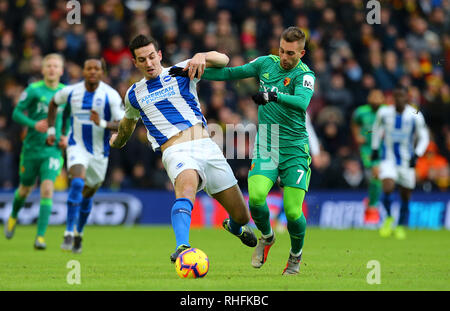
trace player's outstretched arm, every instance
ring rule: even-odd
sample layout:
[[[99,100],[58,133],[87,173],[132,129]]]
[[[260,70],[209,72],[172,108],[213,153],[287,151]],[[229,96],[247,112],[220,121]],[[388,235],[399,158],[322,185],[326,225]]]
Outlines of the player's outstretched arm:
[[[216,62],[217,63],[210,62],[211,66],[207,66],[201,78],[207,80],[222,81],[243,79],[253,77],[257,77],[260,69],[261,64],[264,60],[264,58],[258,58],[253,61],[247,64],[241,66],[233,67],[224,67],[228,63],[228,59],[225,65],[223,66],[224,60]],[[183,68],[177,67],[173,67],[169,70],[169,74],[173,76],[189,76],[188,71]],[[211,52],[224,55],[228,58],[225,54],[223,54],[216,52]],[[214,56],[216,54],[210,54]],[[224,68],[217,68],[222,67]]]
[[[113,134],[111,137],[110,142],[110,146],[114,148],[122,148],[126,143],[133,133],[138,120],[133,119],[129,119],[125,117],[120,121],[118,128],[118,132]]]

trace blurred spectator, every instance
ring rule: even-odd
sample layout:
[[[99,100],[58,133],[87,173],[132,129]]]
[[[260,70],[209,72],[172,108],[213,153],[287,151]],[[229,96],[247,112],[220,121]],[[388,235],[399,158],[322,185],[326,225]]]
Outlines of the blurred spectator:
[[[417,162],[416,170],[417,180],[419,184],[423,184],[426,191],[428,186],[426,182],[431,183],[433,188],[436,188],[442,191],[446,191],[450,185],[450,171],[449,164],[446,158],[439,154],[437,146],[435,142],[431,141],[423,157],[419,158]]]
[[[17,183],[17,169],[23,129],[11,120],[11,112],[24,86],[41,78],[40,63],[44,55],[51,52],[60,52],[66,59],[63,81],[66,85],[82,80],[82,64],[87,57],[104,57],[108,65],[105,80],[112,84],[123,96],[130,85],[142,78],[132,63],[127,45],[134,36],[140,33],[153,36],[159,41],[163,54],[163,65],[169,66],[189,58],[197,52],[216,50],[227,53],[230,58],[229,66],[240,66],[262,55],[278,53],[280,32],[286,27],[295,25],[303,29],[307,37],[306,54],[302,59],[316,74],[315,92],[308,109],[323,149],[323,168],[312,170],[311,187],[358,187],[359,169],[353,158],[358,155],[351,143],[347,121],[354,109],[364,103],[370,90],[379,86],[385,93],[387,104],[392,104],[391,90],[398,82],[410,88],[411,103],[423,112],[438,152],[448,163],[450,155],[450,1],[383,1],[380,25],[367,25],[364,2],[349,0],[291,0],[285,1],[253,0],[231,1],[209,0],[188,1],[160,0],[129,0],[81,1],[81,24],[68,24],[66,20],[67,10],[65,0],[47,1],[42,0],[24,1],[0,0],[0,117],[3,125],[0,152],[5,172],[0,178],[7,178],[7,186]],[[110,164],[105,186],[115,189],[134,186],[167,189],[172,186],[165,173],[159,156],[151,151],[146,138],[146,130],[140,122],[124,149],[111,151]],[[250,98],[259,88],[257,79],[249,79],[225,82],[200,81],[198,91],[202,109],[210,124],[216,123],[224,129],[228,123],[257,124],[258,108]],[[237,159],[232,165],[241,186],[246,187],[245,179],[249,164],[247,159]],[[423,185],[427,180],[438,188],[435,175],[423,175]],[[5,177],[9,169],[13,176]],[[237,147],[238,152],[249,152]]]

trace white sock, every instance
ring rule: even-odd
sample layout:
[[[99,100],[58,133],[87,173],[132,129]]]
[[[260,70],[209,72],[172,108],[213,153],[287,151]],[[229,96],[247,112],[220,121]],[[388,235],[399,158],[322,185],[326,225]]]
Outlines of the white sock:
[[[301,251],[296,254],[293,253],[291,249],[290,251],[290,254],[293,256],[297,257],[301,255],[302,254],[302,250],[299,250]]]
[[[272,228],[270,228],[271,230],[269,234],[267,235],[262,234],[262,237],[265,239],[267,239],[273,236],[273,232]]]
[[[74,232],[66,231],[64,232],[64,236],[65,236],[69,235],[73,237],[74,236]]]

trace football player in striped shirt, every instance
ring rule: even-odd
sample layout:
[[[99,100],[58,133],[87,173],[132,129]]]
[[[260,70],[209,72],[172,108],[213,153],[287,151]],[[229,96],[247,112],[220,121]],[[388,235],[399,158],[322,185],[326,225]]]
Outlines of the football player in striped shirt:
[[[424,154],[429,143],[429,134],[422,113],[408,104],[408,90],[402,86],[397,86],[393,93],[395,104],[381,107],[377,112],[372,131],[372,161],[380,160],[379,167],[375,170],[382,182],[382,190],[383,192],[382,201],[388,215],[380,229],[380,236],[387,237],[394,233],[395,237],[399,239],[406,239],[406,233],[405,228],[408,223],[408,217],[409,203],[412,191],[415,187],[416,180],[415,169],[417,158]],[[401,201],[398,225],[394,228],[394,220],[391,214],[392,195],[396,185],[398,183]],[[381,146],[381,152],[378,151]]]
[[[71,107],[71,129],[68,141],[68,147],[66,152],[69,177],[71,179],[67,203],[67,218],[66,229],[61,249],[80,254],[83,231],[92,207],[93,201],[92,197],[104,181],[108,163],[110,130],[117,130],[119,121],[124,115],[121,97],[117,91],[105,83],[101,81],[104,71],[103,62],[99,59],[89,59],[84,62],[83,74],[84,80],[64,88],[55,94],[49,105],[47,139],[47,144],[52,145],[55,139],[54,132],[54,125],[57,107],[66,103]],[[73,231],[76,224],[76,232]]]
[[[143,119],[153,150],[162,152],[162,161],[170,179],[174,185],[176,199],[171,210],[171,219],[176,241],[175,252],[170,256],[171,262],[175,262],[178,256],[183,250],[190,248],[189,237],[192,210],[197,192],[203,189],[211,196],[219,201],[231,217],[225,220],[228,229],[247,246],[255,247],[257,243],[256,235],[246,225],[250,219],[250,215],[237,181],[219,146],[212,141],[207,130],[207,123],[201,111],[196,89],[197,79],[191,80],[187,77],[172,77],[169,73],[169,69],[161,66],[162,54],[155,39],[140,35],[133,39],[129,46],[135,66],[140,70],[144,78],[131,86],[128,90],[124,99],[125,105],[125,116],[120,123],[118,133],[113,135],[110,141],[111,146],[117,148],[123,147],[132,133],[138,120]],[[183,67],[190,65],[193,73],[204,71],[205,67],[225,67],[229,60],[226,55],[213,51],[205,53],[198,53],[192,58],[176,65]]]

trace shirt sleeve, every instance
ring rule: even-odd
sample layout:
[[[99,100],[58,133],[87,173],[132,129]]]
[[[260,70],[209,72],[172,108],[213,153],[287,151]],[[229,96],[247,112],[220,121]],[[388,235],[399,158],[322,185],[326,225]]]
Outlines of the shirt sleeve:
[[[112,118],[110,118],[114,121],[117,121],[122,119],[125,113],[122,103],[122,100],[118,92],[117,91],[113,91],[115,92],[112,92],[111,106],[111,114]]]
[[[71,88],[67,86],[55,93],[53,100],[56,105],[59,105],[67,103],[68,97],[70,93],[71,89]]]
[[[37,122],[36,120],[33,120],[27,116],[24,112],[24,111],[29,110],[28,109],[30,105],[33,102],[34,94],[32,89],[29,85],[22,93],[20,96],[19,101],[17,105],[14,109],[13,114],[12,116],[13,120],[22,125],[30,127],[34,127]]]
[[[423,156],[429,144],[430,138],[429,140],[429,135],[427,127],[423,116],[421,112],[420,111],[415,119],[416,125],[416,132],[418,140],[415,149],[415,154],[419,157]]]
[[[247,64],[240,66],[235,67],[213,68],[206,68],[204,73],[201,79],[219,81],[243,79],[253,77],[259,77],[259,73],[261,68],[261,66],[265,59],[265,57],[259,57]]]
[[[383,109],[378,109],[374,123],[372,127],[372,129],[371,146],[372,150],[378,150],[380,146],[382,137],[383,135],[383,127],[382,129],[383,121]]]
[[[139,110],[138,110],[131,105],[129,98],[129,94],[131,87],[126,93],[124,100],[125,108],[125,118],[134,120],[138,120],[140,118],[140,114]]]
[[[294,95],[290,95],[281,93],[277,93],[278,103],[285,105],[293,109],[299,110],[306,111],[314,92],[315,77],[311,74],[303,74],[300,78],[296,80]]]
[[[355,124],[360,125],[361,125],[361,123],[359,110],[358,108],[353,112],[352,116],[352,120]]]
[[[307,133],[308,131],[310,150],[312,155],[316,155],[320,154],[320,146],[318,138],[316,134],[313,126],[310,119],[309,115],[306,112],[306,122],[305,122]]]

